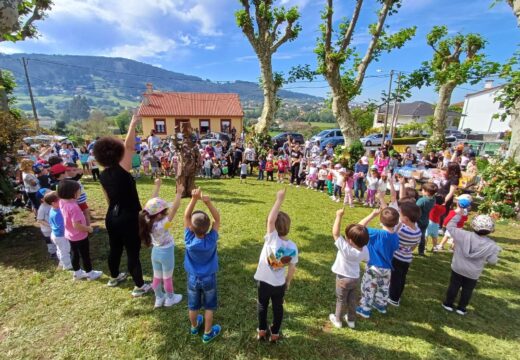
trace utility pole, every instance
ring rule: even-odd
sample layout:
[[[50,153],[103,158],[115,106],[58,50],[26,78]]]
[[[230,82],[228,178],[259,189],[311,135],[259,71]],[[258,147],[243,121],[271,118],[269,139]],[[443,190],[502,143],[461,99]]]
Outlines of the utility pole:
[[[34,118],[36,122],[36,128],[38,131],[39,127],[39,120],[38,118],[34,100],[31,86],[27,68],[27,63],[26,59],[22,56],[22,61],[24,68],[26,79],[30,97],[33,112]]]
[[[387,125],[389,113],[390,98],[391,94],[392,84],[393,80],[394,70],[390,70],[390,78],[387,96],[386,111],[385,116],[384,127],[383,132],[382,145],[384,144],[386,137],[387,129]]]
[[[398,101],[400,104],[400,98],[399,100],[400,94],[400,88],[402,73],[400,72],[399,71],[398,76],[396,95],[394,99],[394,103],[393,107],[392,118],[390,129],[391,138],[393,139],[394,137],[395,129],[398,116]]]

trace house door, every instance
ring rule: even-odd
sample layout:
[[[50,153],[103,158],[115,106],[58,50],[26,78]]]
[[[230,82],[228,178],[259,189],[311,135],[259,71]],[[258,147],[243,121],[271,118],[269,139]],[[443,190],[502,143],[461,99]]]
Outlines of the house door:
[[[188,119],[175,119],[175,133],[177,134],[182,133],[185,127],[189,127],[190,125],[190,120]]]
[[[221,119],[221,132],[229,134],[231,130],[231,120],[227,119]]]

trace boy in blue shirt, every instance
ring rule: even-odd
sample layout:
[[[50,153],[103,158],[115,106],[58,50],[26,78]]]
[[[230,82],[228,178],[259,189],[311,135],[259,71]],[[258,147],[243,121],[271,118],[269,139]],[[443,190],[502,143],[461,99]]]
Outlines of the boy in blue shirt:
[[[51,229],[51,240],[56,246],[56,251],[59,261],[59,268],[66,270],[71,270],[72,268],[70,252],[70,243],[64,236],[65,227],[63,217],[59,207],[59,197],[55,191],[51,191],[46,193],[43,199],[45,203],[51,206],[49,214],[49,225]]]
[[[394,208],[388,207],[382,210],[375,210],[365,218],[358,223],[365,227],[378,215],[380,215],[380,222],[384,228],[380,229],[367,228],[369,236],[368,249],[370,258],[366,266],[365,272],[362,279],[361,288],[362,295],[360,303],[355,312],[365,318],[371,317],[371,306],[381,313],[385,314],[388,300],[390,279],[392,268],[392,261],[394,253],[399,247],[399,236],[395,231],[395,227],[399,222],[399,213]]]
[[[217,307],[217,293],[216,274],[218,270],[217,239],[220,222],[220,215],[208,196],[203,194],[198,187],[192,191],[192,198],[184,214],[185,240],[185,259],[184,266],[188,276],[188,299],[189,317],[191,324],[191,335],[197,335],[204,324],[203,343],[209,343],[221,333],[221,325],[213,325],[213,314]],[[210,231],[211,220],[205,212],[199,210],[193,211],[198,200],[202,200],[210,212],[213,218],[213,224]],[[205,311],[204,318],[198,311],[203,307]]]

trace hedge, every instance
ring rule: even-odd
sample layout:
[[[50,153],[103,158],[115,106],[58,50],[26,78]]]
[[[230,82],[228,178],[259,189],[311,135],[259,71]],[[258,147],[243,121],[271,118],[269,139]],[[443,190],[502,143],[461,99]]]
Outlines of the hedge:
[[[414,145],[418,142],[426,139],[423,137],[405,137],[403,138],[394,138],[392,142],[394,146],[395,145]]]

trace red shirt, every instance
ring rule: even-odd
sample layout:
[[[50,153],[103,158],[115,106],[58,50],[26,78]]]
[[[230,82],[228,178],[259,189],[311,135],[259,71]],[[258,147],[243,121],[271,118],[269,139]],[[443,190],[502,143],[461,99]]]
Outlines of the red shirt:
[[[449,221],[456,215],[455,210],[450,210],[450,211],[444,221],[444,227],[446,227]],[[468,216],[466,215],[462,215],[459,221],[456,225],[458,229],[459,228],[462,228],[467,220],[468,220]]]
[[[446,212],[446,207],[443,205],[441,205],[435,204],[429,214],[429,219],[433,222],[437,224],[440,224],[440,219]]]
[[[273,171],[274,167],[274,165],[272,161],[268,161],[266,164],[266,171],[271,172]]]
[[[279,160],[277,163],[278,171],[285,171],[286,163],[286,161],[284,160]]]

